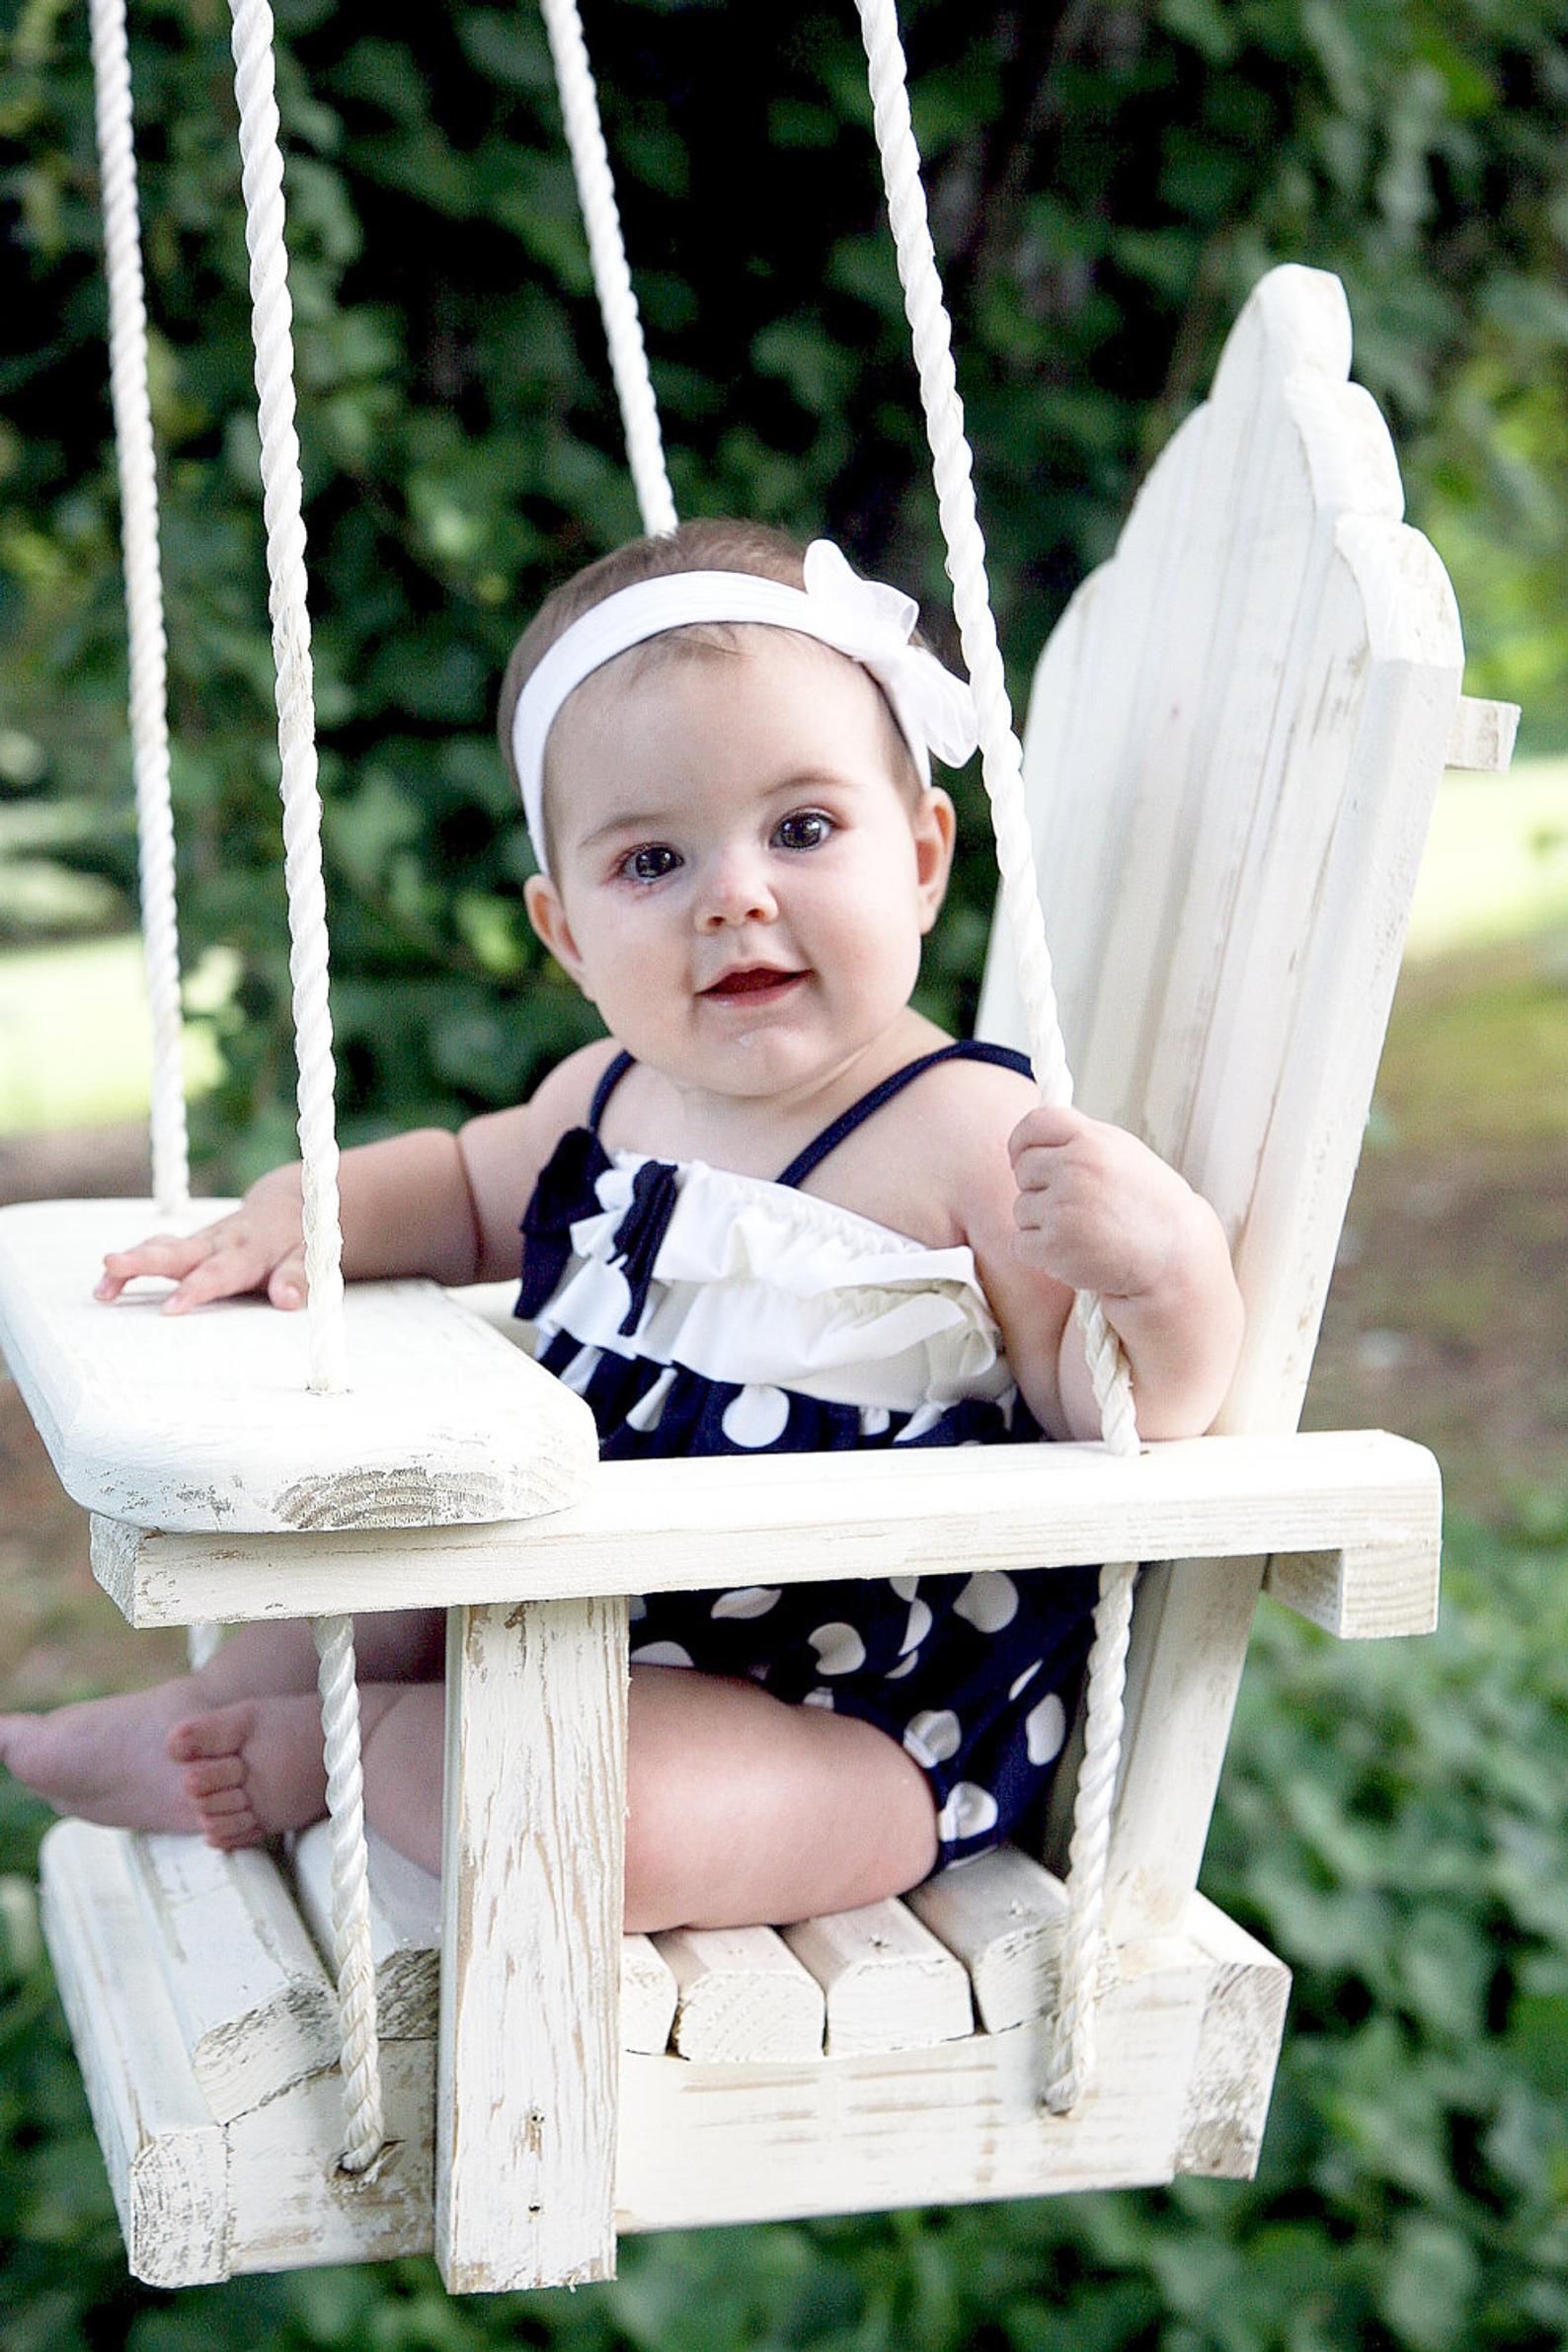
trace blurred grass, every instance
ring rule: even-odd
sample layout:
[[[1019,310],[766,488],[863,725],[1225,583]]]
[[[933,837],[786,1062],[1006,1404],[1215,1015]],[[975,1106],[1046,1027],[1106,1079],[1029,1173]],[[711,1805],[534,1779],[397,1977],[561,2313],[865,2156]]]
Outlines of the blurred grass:
[[[0,955],[0,1137],[112,1124],[147,1115],[152,1034],[140,947],[136,937],[120,936],[23,949]],[[193,1021],[186,1034],[186,1077],[193,1093],[214,1084],[219,1070],[218,1050],[209,1027]]]
[[[1520,762],[1507,778],[1454,772],[1441,786],[1419,883],[1405,951],[1411,963],[1561,926],[1568,931],[1568,757]]]

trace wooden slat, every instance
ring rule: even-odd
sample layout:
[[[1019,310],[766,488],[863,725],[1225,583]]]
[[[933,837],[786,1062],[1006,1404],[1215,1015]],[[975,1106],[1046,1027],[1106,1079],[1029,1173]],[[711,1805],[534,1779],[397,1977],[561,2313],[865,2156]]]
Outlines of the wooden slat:
[[[1511,765],[1521,715],[1520,706],[1461,695],[1447,749],[1447,764],[1451,768],[1494,773],[1505,773]]]
[[[330,1399],[308,1393],[306,1321],[246,1298],[170,1320],[156,1311],[165,1284],[104,1307],[90,1295],[106,1248],[125,1246],[155,1227],[154,1208],[145,1202],[43,1202],[0,1210],[0,1344],[68,1494],[88,1510],[148,1528],[271,1531],[525,1519],[581,1494],[596,1464],[596,1439],[587,1406],[431,1283],[355,1284],[347,1294],[350,1392]],[[196,1214],[217,1213],[232,1204],[209,1202]]]
[[[766,1927],[677,1930],[653,1937],[655,1948],[672,1974],[678,1994],[670,2045],[681,2059],[718,2065],[802,2060],[823,2054],[824,2031],[824,1999],[821,1986],[774,1931]]]
[[[962,1964],[970,1977],[977,2015],[987,2032],[1000,2032],[1050,2013],[1057,1999],[1066,1898],[1061,1881],[1014,1844],[999,1847],[937,1875],[905,1898],[918,1919]],[[1109,1948],[1102,1958],[1101,1993],[1117,1980],[1118,1960]]]
[[[340,2042],[333,1988],[276,1862],[260,1848],[223,1855],[194,1837],[134,1836],[124,1848],[129,1872],[147,1916],[149,1933],[162,1958],[166,1986],[196,2080],[217,2123],[226,2122],[311,2074],[335,2065]]]
[[[664,2053],[669,2044],[678,2001],[678,1988],[672,1971],[647,1935],[635,1934],[622,1937],[620,1961],[620,2044],[624,2051],[655,2055]]]
[[[1144,1974],[1108,1992],[1100,2014],[1100,2068],[1093,2087],[1069,2119],[1053,2118],[1041,2105],[1049,2032],[1043,2020],[915,2052],[822,2060],[814,2064],[719,2068],[633,2057],[625,2060],[618,2223],[623,2231],[689,2227],[1159,2182],[1172,2177],[1187,2120],[1186,2097],[1203,2027],[1213,1964],[1190,1944],[1175,1939],[1148,1957]]]
[[[623,1900],[627,1662],[625,1603],[598,1599],[453,1610],[448,1639],[435,2249],[449,2291],[466,2292],[577,2282],[614,2274],[613,2187],[617,2116],[618,1968]]]
[[[1256,2169],[1269,2105],[1268,2088],[1273,2079],[1284,2029],[1292,1977],[1282,1963],[1201,1895],[1192,1897],[1184,1931],[1213,1962],[1197,2058],[1190,2082],[1176,2160],[1181,2172],[1228,2178],[1251,2178]]]
[[[1427,1634],[1436,1629],[1439,1613],[1440,1562],[1427,1543],[1412,1544],[1402,1561],[1396,1550],[1380,1550],[1375,1574],[1368,1576],[1356,1549],[1277,1554],[1269,1561],[1263,1584],[1271,1597],[1342,1639],[1376,1639]]]
[[[337,2069],[315,2075],[227,2126],[230,2220],[229,2265],[231,2273],[272,2272],[347,2262],[374,2262],[431,2250],[435,2044],[426,2039],[383,2043],[381,2073],[388,2145],[368,2175],[348,2175],[337,2166],[343,2140],[343,2081]]]
[[[407,1859],[372,1832],[368,1838],[372,1947],[375,1954],[379,2030],[388,2038],[431,2038],[436,2030],[441,1905],[439,1879]],[[673,1977],[645,1935],[626,1935],[620,1945],[620,2039],[622,2048],[655,2055],[666,2049],[677,1992]],[[291,1864],[303,1917],[322,1949],[331,1949],[331,1854],[329,1827],[322,1822],[294,1840]]]
[[[1068,2120],[1047,2116],[1038,2105],[1046,2051],[1040,2022],[912,2052],[744,2066],[695,2066],[673,2058],[628,2055],[621,2063],[623,2097],[632,2118],[617,2162],[616,2225],[623,2231],[1156,2182],[1186,2162],[1209,2171],[1250,2160],[1268,2090],[1266,2012],[1277,2016],[1284,1972],[1255,1943],[1198,1905],[1189,1934],[1137,1948],[1126,1979],[1106,1993],[1102,2070],[1095,2088]],[[427,2252],[432,2243],[433,2043],[392,2040],[383,2051],[391,2149],[370,2177],[355,2182],[335,2168],[343,2116],[336,2071],[312,2076],[219,2129],[207,2122],[166,2004],[143,1912],[121,1869],[118,1880],[67,1858],[82,1843],[119,1854],[121,1835],[65,1824],[46,1852],[45,1917],[98,2118],[105,2129],[138,2273],[169,2288],[240,2272]]]
[[[1379,1432],[1191,1440],[1154,1446],[1128,1461],[1088,1444],[814,1456],[810,1479],[781,1457],[605,1463],[585,1501],[524,1526],[299,1535],[280,1556],[277,1546],[242,1536],[166,1535],[94,1521],[93,1557],[97,1577],[134,1625],[290,1616],[310,1613],[724,1585],[741,1555],[757,1583],[1080,1564],[1115,1556],[1190,1559],[1247,1553],[1355,1549],[1360,1575],[1375,1579],[1384,1555],[1403,1583],[1414,1544],[1438,1551],[1442,1495],[1436,1462],[1423,1449]]]
[[[68,1820],[50,1830],[41,1847],[42,1920],[60,1995],[69,2021],[132,2273],[152,2285],[171,2286],[220,2280],[229,2272],[226,2141],[196,2086],[127,1862],[125,1834]]]
[[[824,2050],[829,2057],[925,2048],[964,2037],[972,2031],[974,2021],[969,1980],[964,1967],[902,1902],[889,1900],[782,1928],[783,1942],[821,1986],[825,2009]]]
[[[377,2022],[380,2034],[389,2039],[431,2037],[436,2029],[441,1913],[439,1879],[407,1859],[373,1832],[367,1833],[371,1941],[375,1967]],[[324,1820],[297,1836],[291,1843],[290,1870],[301,1915],[322,1952],[333,1951],[331,1826]]]

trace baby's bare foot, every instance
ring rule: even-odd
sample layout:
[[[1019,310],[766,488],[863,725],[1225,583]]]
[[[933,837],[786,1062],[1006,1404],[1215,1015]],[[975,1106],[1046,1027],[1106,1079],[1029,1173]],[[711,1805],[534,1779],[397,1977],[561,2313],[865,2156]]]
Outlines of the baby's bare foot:
[[[327,1812],[322,1723],[318,1700],[312,1695],[273,1694],[240,1700],[185,1717],[168,1734],[168,1754],[209,1845],[230,1849],[310,1825]],[[361,1737],[366,1738],[397,1693],[397,1686],[367,1686],[360,1692]]]
[[[244,1699],[184,1718],[168,1734],[168,1754],[208,1843],[226,1850],[313,1823],[327,1810],[320,1708],[313,1696],[288,1694]]]
[[[197,1694],[191,1683],[180,1679],[143,1691],[64,1706],[45,1714],[0,1715],[0,1764],[61,1813],[95,1822],[135,1830],[194,1833],[202,1825],[166,1747],[171,1726],[189,1712]]]

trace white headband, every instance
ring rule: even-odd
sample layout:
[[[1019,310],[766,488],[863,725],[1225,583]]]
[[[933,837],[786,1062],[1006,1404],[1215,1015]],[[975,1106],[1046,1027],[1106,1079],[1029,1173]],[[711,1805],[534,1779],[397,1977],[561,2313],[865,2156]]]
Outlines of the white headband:
[[[709,571],[672,573],[628,587],[587,611],[562,634],[527,679],[514,711],[510,742],[528,828],[541,872],[546,870],[542,820],[543,762],[548,734],[566,699],[591,673],[638,643],[674,629],[700,623],[758,623],[787,628],[815,639],[861,663],[886,694],[923,783],[929,783],[931,751],[950,765],[962,765],[977,748],[978,729],[972,687],[944,667],[931,653],[908,642],[919,617],[915,602],[891,586],[858,578],[835,545],[820,538],[805,551],[803,589],[748,573]]]

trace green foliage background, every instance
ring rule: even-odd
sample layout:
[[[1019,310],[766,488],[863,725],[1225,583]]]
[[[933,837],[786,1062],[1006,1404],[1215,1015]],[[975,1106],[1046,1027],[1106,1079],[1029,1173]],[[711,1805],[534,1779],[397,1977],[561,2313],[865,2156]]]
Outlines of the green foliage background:
[[[9,1957],[0,1999],[0,2337],[6,2352],[518,2345],[651,2352],[808,2345],[823,2352],[1543,2352],[1568,2340],[1568,1756],[1560,1511],[1531,1528],[1466,1536],[1444,1635],[1419,1650],[1329,1651],[1298,1627],[1268,1619],[1246,1691],[1207,1886],[1298,1966],[1293,2028],[1259,2183],[633,2243],[614,2287],[524,2301],[446,2303],[421,2263],[161,2297],[129,2287],[24,1893],[40,1817],[7,1792],[0,1836]],[[1339,270],[1351,293],[1361,372],[1395,425],[1414,511],[1455,570],[1472,641],[1471,687],[1528,699],[1538,748],[1568,742],[1567,0],[905,0],[917,106],[1004,628],[1019,677],[1074,581],[1108,549],[1136,478],[1204,384],[1222,331],[1262,268],[1291,257]],[[490,701],[510,641],[547,586],[634,528],[541,34],[517,6],[284,1],[282,65],[346,1131],[352,1136],[510,1099],[584,1032],[584,1013],[529,944],[517,895],[528,854],[490,737]],[[897,289],[882,230],[852,13],[813,2],[765,13],[704,0],[593,0],[588,17],[683,510],[741,510],[838,535],[861,562],[940,597],[941,573]],[[246,296],[223,11],[215,0],[140,0],[134,41],[165,526],[187,952],[227,946],[240,972],[200,1140],[226,1178],[290,1148],[289,1058]],[[68,0],[0,0],[0,858],[46,858],[88,882],[75,922],[122,921],[130,876],[119,592],[85,22]],[[985,852],[971,846],[927,981],[933,1010],[963,1020],[990,895]]]
[[[1138,473],[1204,385],[1219,337],[1263,267],[1293,257],[1340,270],[1353,299],[1360,370],[1395,424],[1418,516],[1440,532],[1472,618],[1477,690],[1527,685],[1539,736],[1568,741],[1568,388],[1566,0],[916,0],[906,10],[918,124],[953,308],[1003,626],[1020,677],[1073,583],[1107,551]],[[548,585],[635,528],[542,32],[526,6],[283,0],[279,18],[345,1133],[507,1102],[585,1032],[586,1015],[528,939],[517,893],[528,853],[489,733],[494,690],[511,641]],[[861,562],[941,597],[941,562],[899,295],[881,212],[853,11],[813,0],[762,16],[711,0],[600,0],[588,14],[682,511],[739,510],[840,536]],[[133,40],[164,500],[175,760],[190,959],[221,941],[241,960],[223,1086],[204,1110],[200,1144],[240,1177],[290,1149],[289,1058],[245,270],[222,0],[140,0]],[[71,0],[8,0],[0,104],[7,223],[0,401],[0,853],[26,848],[125,888],[130,868],[117,522],[104,383],[104,306],[84,12]],[[966,858],[928,980],[933,1010],[963,1019],[991,883],[975,810]]]

